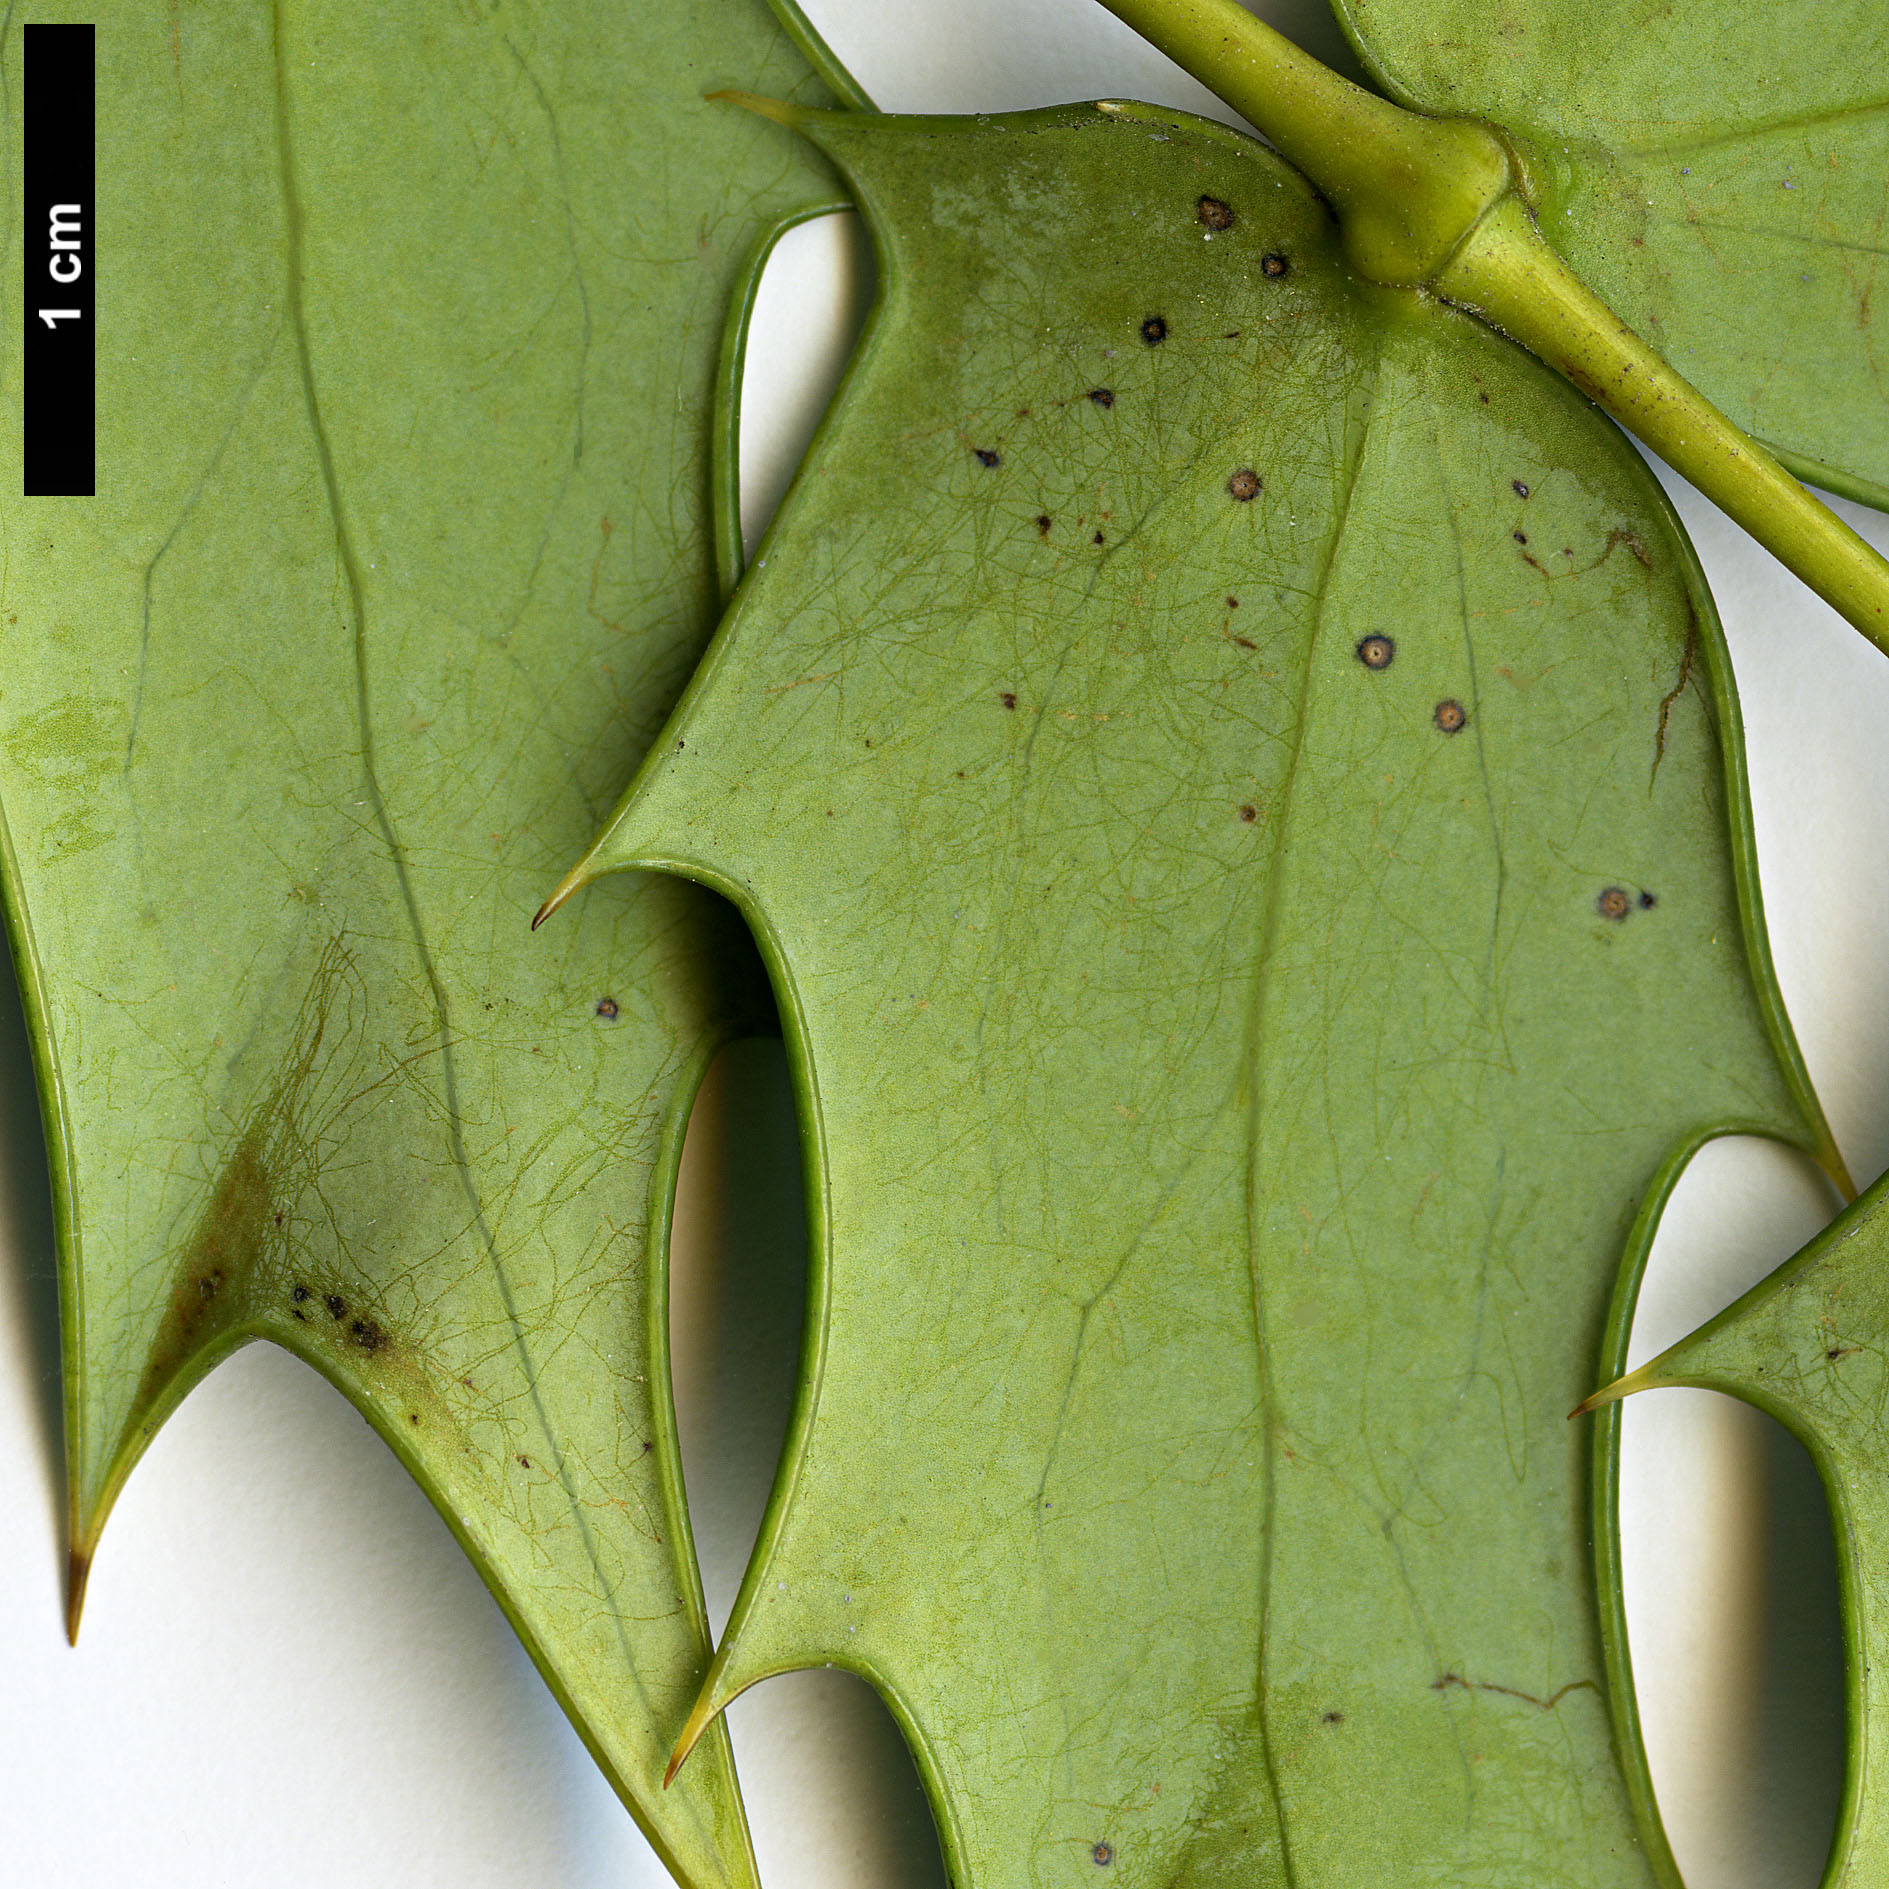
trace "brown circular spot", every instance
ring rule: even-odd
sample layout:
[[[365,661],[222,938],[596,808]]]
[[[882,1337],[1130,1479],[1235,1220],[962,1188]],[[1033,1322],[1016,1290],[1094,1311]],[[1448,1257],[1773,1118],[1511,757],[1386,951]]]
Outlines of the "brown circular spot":
[[[1249,502],[1256,498],[1263,488],[1263,482],[1259,474],[1249,466],[1236,469],[1227,482],[1227,489],[1234,499],[1241,502]]]
[[[1092,1846],[1092,1859],[1098,1866],[1106,1866],[1112,1863],[1114,1856],[1112,1845],[1105,1841],[1099,1841]]]
[[[1395,655],[1395,645],[1393,639],[1380,633],[1374,633],[1362,639],[1356,646],[1356,656],[1370,670],[1381,671],[1389,667]]]
[[[606,1022],[614,1022],[620,1016],[620,1006],[615,998],[607,995],[599,998],[594,1007],[595,1016]]]
[[[1642,909],[1653,909],[1657,903],[1657,896],[1649,891],[1643,891],[1639,895],[1639,904]]]
[[[1093,403],[1104,410],[1111,409],[1115,402],[1115,396],[1112,390],[1104,387],[1098,387],[1089,391],[1087,398]]]
[[[1435,725],[1445,734],[1452,735],[1458,732],[1465,726],[1467,719],[1466,713],[1461,704],[1452,698],[1438,702],[1434,712]]]
[[[1235,220],[1234,211],[1223,201],[1207,195],[1202,195],[1197,202],[1196,214],[1200,222],[1212,231],[1223,231],[1231,228]]]
[[[1015,692],[1005,691],[1000,694],[999,699],[1002,707],[1008,710],[1015,710],[1017,703],[1017,698]]]
[[[988,469],[997,468],[1001,463],[1001,456],[997,451],[988,449],[973,449],[973,455],[982,466]]]
[[[1599,894],[1596,902],[1597,910],[1603,918],[1616,923],[1624,921],[1630,912],[1632,904],[1630,896],[1626,889],[1619,886],[1609,886]]]
[[[1249,804],[1242,804],[1239,809],[1239,818],[1246,823],[1254,823],[1258,818],[1256,806]]]
[[[1512,481],[1512,488],[1519,497],[1525,500],[1530,496],[1530,488],[1524,481],[1517,479]]]
[[[1288,273],[1290,266],[1287,256],[1276,252],[1265,254],[1261,262],[1262,273],[1268,278],[1277,279],[1284,277]]]
[[[1158,315],[1151,315],[1144,320],[1140,326],[1139,332],[1145,344],[1152,347],[1164,342],[1168,334],[1168,326],[1164,318]]]

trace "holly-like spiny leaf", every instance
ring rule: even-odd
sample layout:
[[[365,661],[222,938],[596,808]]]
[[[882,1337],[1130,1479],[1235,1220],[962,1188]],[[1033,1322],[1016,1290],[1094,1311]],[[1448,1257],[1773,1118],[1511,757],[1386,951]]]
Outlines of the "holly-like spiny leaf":
[[[1882,1681],[1889,1653],[1889,1492],[1885,1484],[1885,1408],[1889,1382],[1889,1176],[1882,1178],[1801,1251],[1706,1325],[1589,1401],[1604,1409],[1631,1392],[1669,1385],[1719,1390],[1761,1408],[1798,1435],[1817,1462],[1835,1522],[1847,1641],[1846,1683],[1851,1751],[1840,1817],[1824,1882],[1827,1889],[1849,1889],[1882,1881],[1889,1848],[1889,1742],[1878,1732],[1886,1720]]]
[[[1744,6],[1720,0],[1682,8],[1639,0],[1334,0],[1334,8],[1366,64],[1394,98],[1431,112],[1480,116],[1500,126],[1526,157],[1544,232],[1590,286],[1726,414],[1767,443],[1801,478],[1878,506],[1889,506],[1889,360],[1876,318],[1878,280],[1889,243],[1889,13],[1875,0]]]
[[[879,242],[883,299],[852,375],[676,717],[571,886],[619,866],[681,872],[737,900],[768,955],[800,1082],[815,1232],[812,1364],[759,1548],[691,1730],[761,1676],[828,1661],[878,1684],[911,1735],[960,1884],[1135,1884],[1647,1883],[1663,1868],[1618,1636],[1590,1564],[1589,1435],[1565,1413],[1616,1355],[1615,1283],[1639,1266],[1675,1163],[1714,1133],[1775,1134],[1839,1167],[1781,1014],[1756,904],[1736,705],[1714,615],[1688,549],[1639,459],[1581,398],[1467,316],[1349,278],[1322,205],[1252,140],[1175,114],[1117,105],[978,122],[794,116],[850,176]]]
[[[553,868],[590,833],[677,694],[720,604],[710,529],[710,405],[725,317],[775,220],[835,195],[831,170],[785,130],[707,102],[716,84],[812,92],[811,69],[757,0],[660,9],[230,4],[120,8],[99,29],[99,496],[22,500],[17,458],[5,476],[0,764],[14,945],[36,1032],[62,1246],[75,1597],[114,1494],[163,1417],[216,1359],[256,1336],[293,1349],[359,1404],[438,1502],[656,1846],[689,1883],[751,1883],[754,1871],[724,1741],[696,1778],[664,1796],[657,1780],[708,1657],[664,1374],[662,1247],[683,1112],[716,1045],[768,1016],[750,946],[719,903],[670,880],[622,886],[555,939],[526,929]],[[9,146],[18,154],[21,42],[5,42]],[[18,323],[4,371],[18,413]]]

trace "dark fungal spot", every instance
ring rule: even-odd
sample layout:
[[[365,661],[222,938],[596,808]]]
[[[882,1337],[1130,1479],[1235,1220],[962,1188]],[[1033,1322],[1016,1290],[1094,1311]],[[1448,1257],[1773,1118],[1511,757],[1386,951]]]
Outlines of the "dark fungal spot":
[[[1046,539],[1052,527],[1053,520],[1046,514],[1038,514],[1034,522],[1039,536]]]
[[[347,1309],[345,1300],[339,1294],[331,1294],[326,1297],[325,1304],[332,1317],[338,1321],[346,1315]]]
[[[1000,704],[1007,710],[1014,710],[1017,705],[1017,697],[1015,693],[1010,691],[1004,691],[999,695]]]
[[[1239,598],[1229,594],[1226,599],[1226,607],[1230,609],[1235,609],[1239,607]]]
[[[1639,904],[1642,909],[1653,909],[1657,903],[1657,897],[1649,891],[1642,891],[1639,896]]]
[[[520,1454],[515,1458],[520,1467],[529,1470],[531,1465],[528,1455]]]
[[[1248,824],[1256,822],[1258,816],[1256,807],[1251,804],[1242,804],[1239,809],[1239,816],[1242,821]]]
[[[1145,344],[1151,347],[1156,346],[1164,342],[1168,334],[1168,325],[1163,317],[1156,315],[1150,315],[1140,325],[1139,332]]]
[[[600,1019],[606,1022],[615,1022],[620,1014],[620,1007],[614,996],[604,995],[599,998],[594,1007],[594,1014]]]
[[[1627,889],[1617,886],[1609,886],[1601,891],[1596,900],[1596,908],[1603,918],[1615,923],[1623,922],[1630,913],[1632,902]]]
[[[1264,276],[1271,279],[1280,279],[1288,274],[1290,266],[1288,258],[1281,253],[1271,252],[1262,257],[1261,269]]]
[[[1467,719],[1466,713],[1461,704],[1453,699],[1445,699],[1437,704],[1434,714],[1435,726],[1448,736],[1458,732],[1465,726]]]
[[[1251,467],[1243,467],[1236,470],[1228,479],[1227,488],[1231,496],[1238,502],[1249,502],[1256,498],[1263,488],[1263,482],[1259,474]]]
[[[1517,479],[1512,481],[1512,488],[1519,497],[1525,500],[1530,496],[1530,488],[1524,481]]]
[[[1380,633],[1374,633],[1362,639],[1356,646],[1356,655],[1368,670],[1381,671],[1389,667],[1395,656],[1395,644],[1392,638]]]
[[[997,468],[1001,463],[1001,457],[997,451],[988,449],[972,449],[974,458],[985,468]]]
[[[1094,534],[1092,540],[1093,545],[1102,546],[1105,542],[1104,534],[1098,529]]]
[[[1098,407],[1104,410],[1112,409],[1115,402],[1115,395],[1111,389],[1104,387],[1098,387],[1089,391],[1087,398]]]
[[[1327,1711],[1322,1716],[1321,1722],[1329,1725],[1344,1723],[1344,1716],[1342,1712],[1334,1711]]]
[[[421,1422],[421,1418],[418,1412],[409,1412],[409,1423],[417,1428]]]
[[[1237,646],[1250,651],[1257,650],[1257,644],[1252,640],[1240,635],[1234,634],[1231,639]]]
[[[1106,1866],[1112,1863],[1114,1856],[1112,1845],[1105,1841],[1099,1841],[1092,1846],[1092,1861],[1099,1866]]]
[[[273,1215],[273,1224],[279,1228],[284,1224],[285,1216],[281,1210],[276,1210]]]
[[[1512,532],[1512,538],[1519,545],[1526,546],[1528,542],[1526,534],[1518,529]]]
[[[1490,404],[1490,398],[1486,390],[1479,392],[1478,398],[1482,404]]]
[[[373,1320],[357,1318],[350,1324],[350,1337],[358,1347],[371,1354],[383,1348],[388,1341],[386,1332]]]
[[[1211,231],[1224,231],[1232,227],[1235,221],[1235,214],[1224,201],[1204,194],[1197,201],[1196,214],[1199,221]]]
[[[295,1304],[303,1304],[311,1297],[310,1290],[303,1284],[298,1283],[292,1287],[290,1297]]]

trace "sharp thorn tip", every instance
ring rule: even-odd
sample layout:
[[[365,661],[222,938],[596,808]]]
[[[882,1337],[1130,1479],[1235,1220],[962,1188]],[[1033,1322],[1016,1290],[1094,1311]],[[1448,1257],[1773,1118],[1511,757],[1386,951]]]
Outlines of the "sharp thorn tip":
[[[65,1629],[69,1646],[76,1647],[91,1563],[90,1555],[75,1548],[69,1551],[66,1586]]]

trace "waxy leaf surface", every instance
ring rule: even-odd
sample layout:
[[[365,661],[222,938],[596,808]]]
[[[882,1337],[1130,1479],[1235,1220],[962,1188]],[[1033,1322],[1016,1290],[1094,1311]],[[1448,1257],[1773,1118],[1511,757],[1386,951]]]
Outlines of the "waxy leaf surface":
[[[810,1368],[768,1522],[697,1719],[770,1672],[828,1661],[872,1678],[913,1738],[958,1883],[1159,1885],[1646,1884],[1664,1868],[1631,1723],[1617,1634],[1590,1561],[1589,1432],[1565,1413],[1619,1355],[1615,1294],[1639,1264],[1676,1162],[1708,1135],[1775,1134],[1834,1160],[1776,1002],[1755,909],[1736,710],[1718,629],[1688,550],[1639,460],[1579,396],[1467,316],[1350,280],[1322,205],[1263,147],[1215,125],[1142,107],[1082,108],[994,121],[802,118],[851,179],[879,241],[883,299],[851,377],[682,706],[580,873],[657,867],[721,888],[744,908],[769,959],[801,1084],[815,1239]]]
[[[656,1845],[690,1884],[750,1883],[753,1868],[725,1744],[666,1797],[659,1772],[708,1656],[663,1367],[661,1255],[683,1112],[716,1044],[767,1014],[753,952],[719,903],[671,880],[624,884],[551,939],[526,928],[557,867],[591,831],[671,706],[720,607],[710,525],[710,407],[726,314],[765,228],[835,192],[831,169],[789,132],[705,100],[718,84],[807,91],[810,69],[758,0],[652,9],[231,4],[119,8],[99,28],[99,496],[21,500],[16,423],[6,435],[0,757],[13,940],[37,1035],[62,1247],[75,1586],[121,1481],[166,1413],[214,1360],[256,1336],[291,1348],[356,1400],[438,1502]],[[9,148],[18,155],[21,43],[17,20],[4,48]],[[10,412],[21,394],[16,321],[4,360]]]
[[[1367,67],[1395,98],[1435,113],[1481,116],[1503,128],[1527,158],[1544,232],[1594,290],[1734,420],[1771,446],[1800,477],[1878,506],[1889,506],[1889,339],[1879,319],[1878,283],[1889,248],[1889,11],[1876,0],[1797,0],[1753,6],[1726,0],[1586,0],[1333,0]]]
[[[1827,1889],[1858,1889],[1881,1882],[1889,1863],[1889,1713],[1881,1676],[1889,1670],[1889,1486],[1883,1474],[1889,1441],[1889,1179],[1885,1176],[1798,1254],[1705,1326],[1601,1394],[1610,1399],[1635,1390],[1680,1385],[1724,1391],[1765,1410],[1801,1438],[1819,1467],[1835,1526],[1845,1616],[1850,1757],[1841,1812],[1824,1881]]]

